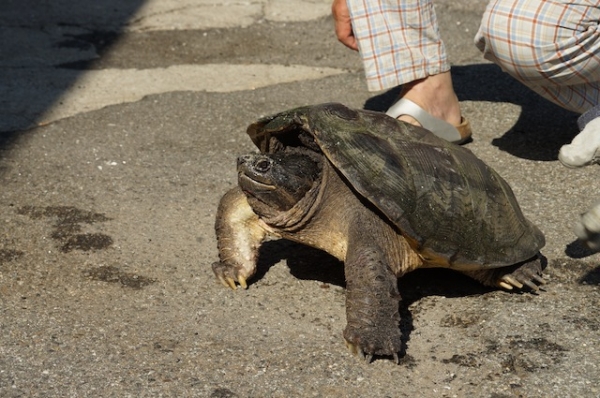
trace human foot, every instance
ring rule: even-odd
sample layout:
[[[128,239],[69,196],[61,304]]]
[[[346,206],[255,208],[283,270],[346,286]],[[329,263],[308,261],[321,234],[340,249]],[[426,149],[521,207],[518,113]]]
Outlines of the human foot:
[[[431,115],[454,125],[460,124],[461,120],[460,105],[457,97],[454,91],[450,72],[448,71],[404,84],[401,91],[400,97],[410,100],[418,105]],[[405,121],[411,122],[408,116]]]
[[[398,119],[424,128],[430,131],[437,136],[447,141],[457,144],[461,144],[467,142],[471,137],[472,133],[469,121],[462,117],[459,125],[453,125],[439,118],[433,116],[411,100],[404,98],[400,98],[396,103],[389,108],[386,114]]]
[[[562,147],[559,153],[559,159],[562,164],[568,167],[574,168],[581,167],[596,163],[600,163],[600,106],[596,106],[585,113],[577,120],[581,131],[572,141],[571,143]],[[580,217],[575,224],[574,231],[578,238],[585,243],[593,250],[600,250],[600,202],[599,202]]]
[[[570,144],[561,147],[558,158],[562,164],[568,167],[573,168],[581,167],[596,163],[600,163],[600,116],[587,123],[581,132],[574,138]]]
[[[390,116],[412,124],[424,127],[440,137],[454,143],[463,143],[471,137],[471,130],[467,120],[461,116],[459,102],[453,88],[450,72],[445,72],[435,75],[431,75],[426,78],[405,84],[398,101],[385,112]]]

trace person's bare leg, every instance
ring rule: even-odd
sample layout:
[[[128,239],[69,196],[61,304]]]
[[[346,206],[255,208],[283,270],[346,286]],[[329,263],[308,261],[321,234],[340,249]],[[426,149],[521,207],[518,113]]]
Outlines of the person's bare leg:
[[[434,117],[444,120],[453,125],[458,125],[461,121],[461,113],[458,99],[454,91],[450,71],[434,75],[428,76],[427,78],[408,83],[403,86],[401,97],[408,99],[414,102]],[[420,124],[415,119],[407,115],[402,115],[399,119],[416,125]]]

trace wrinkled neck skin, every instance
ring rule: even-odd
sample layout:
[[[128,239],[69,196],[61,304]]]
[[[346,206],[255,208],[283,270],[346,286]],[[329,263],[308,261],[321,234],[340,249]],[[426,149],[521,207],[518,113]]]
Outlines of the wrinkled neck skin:
[[[405,238],[390,224],[383,218],[372,210],[347,184],[328,161],[324,161],[322,174],[309,191],[294,207],[287,211],[278,211],[249,196],[248,202],[260,219],[261,226],[272,235],[298,242],[327,252],[341,261],[345,261],[349,248],[359,242],[364,246],[369,246],[377,252],[382,254],[382,258],[395,274],[399,276],[422,265],[422,261],[410,247]]]
[[[323,171],[311,188],[301,200],[290,209],[286,211],[280,211],[270,206],[251,196],[248,196],[248,202],[254,211],[268,227],[269,232],[274,233],[279,235],[283,232],[293,233],[301,229],[309,223],[322,199],[326,183],[330,174],[334,172],[327,161],[323,161]]]

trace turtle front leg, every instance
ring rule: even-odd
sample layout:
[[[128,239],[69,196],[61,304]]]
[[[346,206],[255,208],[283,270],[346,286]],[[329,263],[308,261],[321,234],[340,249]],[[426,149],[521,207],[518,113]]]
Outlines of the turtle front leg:
[[[268,233],[260,226],[259,219],[248,203],[246,197],[240,189],[236,187],[225,194],[220,201],[217,213],[215,227],[220,261],[212,264],[212,268],[215,274],[224,286],[236,289],[236,281],[242,288],[247,288],[246,280],[256,273],[256,263],[260,246]]]
[[[373,237],[361,236],[355,239],[350,239],[345,264],[345,275],[347,284],[346,299],[347,325],[343,334],[345,340],[351,351],[365,357],[369,363],[374,355],[393,356],[397,364],[399,352],[402,348],[400,325],[399,303],[401,298],[398,290],[397,277],[389,266],[384,254],[387,252],[377,245],[369,244],[369,241],[375,241]]]

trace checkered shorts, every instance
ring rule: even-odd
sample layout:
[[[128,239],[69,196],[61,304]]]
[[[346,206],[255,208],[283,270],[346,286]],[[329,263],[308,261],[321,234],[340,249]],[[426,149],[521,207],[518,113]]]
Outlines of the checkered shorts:
[[[485,58],[497,63],[508,73],[546,98],[572,111],[583,112],[600,103],[600,0],[492,0],[488,5],[475,41]],[[445,71],[450,69],[445,48],[440,36],[432,0],[347,0],[352,19],[354,33],[357,39],[366,74],[369,90],[375,91],[389,88]]]
[[[569,1],[551,0],[492,0],[488,5],[479,30],[475,39],[477,47],[483,52],[484,57],[500,65],[502,69],[544,97],[570,110],[582,113],[600,103],[600,1],[584,0]]]
[[[414,0],[347,0],[352,22],[353,31],[357,40],[365,71],[369,90],[374,91],[386,89],[449,70],[450,66],[444,45],[440,37],[437,21],[432,1]]]

